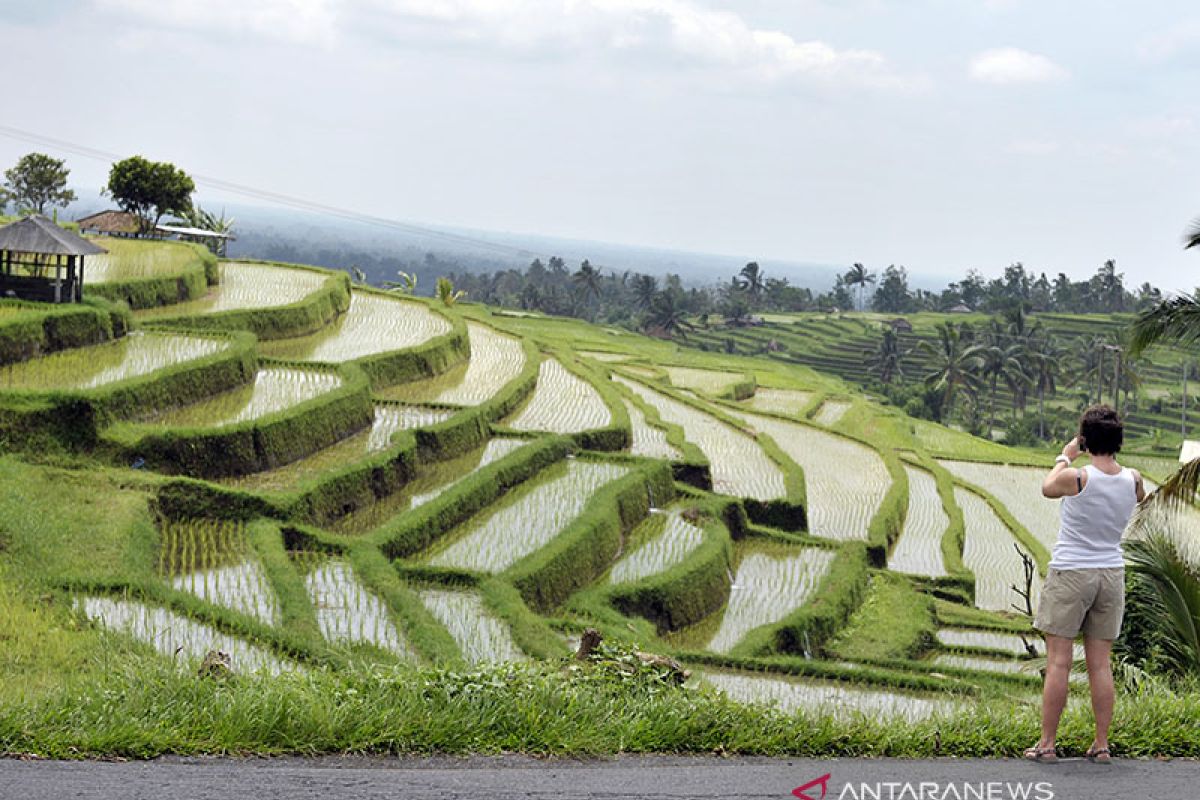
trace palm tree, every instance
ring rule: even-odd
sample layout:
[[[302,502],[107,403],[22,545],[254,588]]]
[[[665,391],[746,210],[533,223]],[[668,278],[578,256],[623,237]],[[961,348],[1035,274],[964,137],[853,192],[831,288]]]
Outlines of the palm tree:
[[[686,332],[694,328],[688,320],[688,315],[675,292],[669,291],[664,291],[656,295],[650,307],[645,326],[647,331],[660,334],[669,338],[678,335],[686,340]]]
[[[640,309],[646,309],[650,307],[658,290],[657,280],[652,275],[639,274],[634,278],[633,283],[634,298],[636,306]]]
[[[1185,250],[1194,247],[1200,247],[1200,218],[1198,218],[1191,223],[1189,229],[1185,232],[1184,241]]]
[[[1061,376],[1065,354],[1054,338],[1048,335],[1031,336],[1029,351],[1029,378],[1038,396],[1039,430],[1039,438],[1045,440],[1045,398],[1047,394],[1056,395],[1058,382]]]
[[[1180,671],[1200,674],[1200,578],[1193,567],[1187,563],[1169,537],[1161,531],[1156,531],[1143,538],[1136,538],[1125,543],[1127,563],[1136,580],[1143,582],[1150,590],[1143,595],[1160,607],[1158,616],[1165,624],[1165,635],[1161,641],[1166,651],[1163,655],[1171,665]]]
[[[1200,304],[1194,296],[1184,294],[1163,301],[1137,319],[1132,328],[1130,355],[1135,356],[1156,344],[1172,342],[1185,346],[1193,345],[1200,340]],[[1183,505],[1195,505],[1200,482],[1200,459],[1194,459],[1183,466],[1147,498],[1139,512],[1135,525],[1140,525],[1143,520],[1152,518],[1155,512],[1172,511]],[[1196,219],[1184,234],[1184,249],[1200,246],[1200,219]]]
[[[945,321],[936,327],[936,341],[923,340],[917,346],[932,358],[932,370],[924,378],[925,385],[943,392],[940,417],[944,418],[950,413],[956,392],[961,388],[973,392],[978,386],[977,370],[980,358],[979,354],[980,346],[968,344],[964,337],[962,328]]]
[[[1028,382],[1020,361],[1021,347],[1016,343],[1003,344],[1004,340],[996,330],[991,330],[986,344],[975,346],[976,356],[975,363],[981,379],[986,379],[989,385],[989,416],[988,423],[989,435],[995,424],[996,395],[999,383],[1002,379],[1010,388]]]
[[[857,286],[859,290],[859,301],[858,305],[860,311],[865,305],[865,288],[868,283],[874,284],[876,280],[875,274],[870,272],[860,263],[854,263],[852,267],[844,277],[845,284],[850,287]]]
[[[890,328],[886,328],[877,348],[873,350],[865,350],[868,366],[877,373],[882,383],[889,384],[896,378],[902,377],[901,354],[899,339],[895,331]]]
[[[741,280],[738,284],[739,288],[748,294],[753,302],[757,303],[761,297],[766,285],[764,275],[757,262],[748,262],[739,273]]]
[[[601,275],[599,271],[590,265],[589,261],[585,259],[581,264],[579,269],[573,276],[573,281],[585,297],[589,297],[593,300],[599,297],[600,291]]]

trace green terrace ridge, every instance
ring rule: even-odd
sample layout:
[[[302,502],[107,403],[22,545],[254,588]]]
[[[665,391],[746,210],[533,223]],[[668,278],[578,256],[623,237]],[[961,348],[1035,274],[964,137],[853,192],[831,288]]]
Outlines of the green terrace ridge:
[[[582,320],[417,297],[355,284],[341,271],[267,262],[219,261],[191,245],[108,239],[83,303],[67,308],[0,300],[0,638],[13,655],[0,654],[0,751],[64,755],[155,755],[160,753],[475,750],[606,752],[624,750],[933,754],[988,754],[1025,744],[1040,652],[1012,587],[1025,581],[1019,550],[1032,558],[1035,603],[1056,530],[1057,507],[1038,493],[1048,456],[912,416],[863,378],[865,358],[887,319],[871,314],[769,314],[746,328],[697,326],[684,337],[649,336]],[[1121,696],[1117,718],[1150,720],[1120,745],[1144,753],[1166,740],[1175,755],[1200,755],[1195,731],[1177,734],[1172,715],[1195,712],[1196,694],[1156,688]],[[683,691],[646,677],[616,677],[570,660],[585,631],[596,628],[609,646],[672,657],[694,674]],[[1161,481],[1174,469],[1167,447],[1151,447],[1149,430],[1169,423],[1145,404],[1131,414],[1136,464]],[[920,373],[942,315],[920,313],[900,336]],[[1044,324],[1066,336],[1102,334],[1126,322],[1043,314]],[[195,681],[197,667],[213,648],[229,653],[235,677],[220,685]],[[1143,379],[1164,387],[1179,361],[1172,354],[1152,358]],[[541,739],[564,719],[583,726],[559,748]],[[279,713],[251,731],[225,714],[260,715],[270,706]],[[186,720],[221,719],[211,740]],[[1081,715],[1069,711],[1067,737],[1080,737]]]

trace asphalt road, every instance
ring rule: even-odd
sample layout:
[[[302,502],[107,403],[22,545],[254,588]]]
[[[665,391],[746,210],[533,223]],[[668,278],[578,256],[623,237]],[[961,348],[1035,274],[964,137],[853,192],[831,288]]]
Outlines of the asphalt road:
[[[801,793],[812,800],[821,800],[823,775],[826,800],[1009,800],[1024,798],[1035,800],[1192,800],[1200,797],[1200,761],[1116,761],[1107,767],[1080,760],[1064,760],[1053,766],[1018,761],[958,760],[823,760],[692,757],[626,757],[603,760],[541,760],[512,756],[492,758],[395,758],[165,759],[135,762],[65,762],[0,760],[0,798],[18,800],[63,800],[67,798],[119,798],[123,800],[195,800],[214,797],[220,800],[374,798],[457,800],[461,798],[557,800],[561,798],[645,798],[656,800],[683,798],[795,798],[794,789],[812,783]]]

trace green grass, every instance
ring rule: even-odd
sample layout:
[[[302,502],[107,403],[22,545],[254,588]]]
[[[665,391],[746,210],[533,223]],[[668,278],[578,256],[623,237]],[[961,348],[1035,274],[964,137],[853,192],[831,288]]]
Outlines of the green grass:
[[[937,642],[937,631],[1025,632],[1029,621],[1005,611],[1020,567],[1010,544],[1021,541],[1044,564],[1053,507],[1036,505],[1030,481],[1053,453],[1013,449],[905,415],[838,377],[863,364],[854,342],[873,335],[875,316],[781,318],[762,329],[699,331],[676,343],[574,320],[503,313],[468,303],[447,311],[437,302],[349,289],[344,275],[256,263],[239,274],[253,290],[218,321],[235,333],[237,360],[201,376],[186,352],[93,407],[85,394],[8,392],[0,386],[0,627],[0,749],[53,755],[254,752],[728,752],[820,755],[987,755],[1016,753],[1036,731],[1035,677],[977,670],[988,663],[946,661],[996,651]],[[1115,742],[1119,754],[1199,755],[1200,686],[1155,678],[1120,691]],[[76,320],[0,303],[3,358],[20,359],[44,346],[64,349],[62,375],[88,380],[110,366],[84,345],[127,324],[128,311],[94,303]],[[565,666],[565,638],[591,626],[648,651],[673,655],[745,704],[704,686],[674,689],[605,648],[616,663]],[[233,650],[239,676],[222,683],[196,680],[193,665],[215,643]],[[273,388],[245,384],[255,372],[343,381],[315,399],[285,380]],[[919,562],[945,567],[910,577],[884,568],[915,531],[921,534]],[[1068,748],[1087,743],[1083,692],[1075,688],[1063,733]],[[178,303],[161,311],[180,336],[218,318]],[[319,283],[322,300],[297,302],[270,283],[303,273]],[[1172,462],[1142,446],[1126,460],[1158,478]],[[721,353],[727,337],[741,353],[759,347],[767,334],[789,349],[751,356]],[[147,304],[171,301],[170,287],[127,284]],[[156,416],[171,425],[136,439],[118,434]],[[199,279],[208,265],[184,248],[188,263],[162,262]],[[336,367],[257,361],[265,353],[347,365]],[[16,366],[30,371],[29,388],[46,387],[45,366]],[[1094,329],[1101,321],[1055,318],[1059,328]],[[916,315],[917,335],[928,335],[937,317]],[[108,619],[113,631],[86,621],[80,606]],[[276,678],[247,674],[255,663],[285,673]],[[955,485],[969,470],[986,492]],[[139,456],[144,470],[104,466]],[[99,438],[61,433],[72,426],[101,432]]]

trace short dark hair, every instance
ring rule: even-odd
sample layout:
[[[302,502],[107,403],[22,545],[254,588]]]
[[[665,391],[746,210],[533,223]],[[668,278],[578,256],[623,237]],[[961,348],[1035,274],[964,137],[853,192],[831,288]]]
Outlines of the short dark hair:
[[[1101,404],[1092,406],[1086,409],[1080,419],[1079,437],[1087,452],[1097,455],[1113,455],[1119,452],[1123,443],[1123,424],[1117,412],[1110,406]]]

